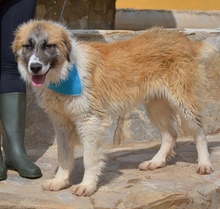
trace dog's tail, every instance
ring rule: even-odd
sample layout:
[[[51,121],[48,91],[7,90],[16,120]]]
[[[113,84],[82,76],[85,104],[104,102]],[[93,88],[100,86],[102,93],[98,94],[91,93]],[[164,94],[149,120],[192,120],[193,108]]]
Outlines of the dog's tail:
[[[216,53],[220,53],[220,37],[210,37],[208,38],[202,42],[202,45],[200,53],[200,57],[201,61],[205,61],[209,60],[214,57],[215,54],[216,56]]]
[[[204,40],[203,43],[201,51],[201,56],[202,60],[209,60],[215,55],[218,53],[220,54],[220,36],[217,36],[213,37],[209,37]]]
[[[215,48],[215,49],[219,54],[220,52],[220,36],[216,36],[214,37],[210,37],[206,38],[205,42],[209,44],[214,48]]]

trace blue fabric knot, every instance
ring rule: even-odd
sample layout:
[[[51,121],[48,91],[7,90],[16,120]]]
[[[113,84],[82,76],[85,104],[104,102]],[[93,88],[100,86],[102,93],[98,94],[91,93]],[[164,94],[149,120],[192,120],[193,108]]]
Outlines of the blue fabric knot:
[[[56,84],[53,83],[48,86],[48,88],[58,93],[65,95],[74,96],[78,96],[82,94],[82,86],[80,78],[78,74],[77,68],[76,68],[75,64],[73,64],[71,69],[69,70],[69,74],[67,79],[65,80],[63,80]]]

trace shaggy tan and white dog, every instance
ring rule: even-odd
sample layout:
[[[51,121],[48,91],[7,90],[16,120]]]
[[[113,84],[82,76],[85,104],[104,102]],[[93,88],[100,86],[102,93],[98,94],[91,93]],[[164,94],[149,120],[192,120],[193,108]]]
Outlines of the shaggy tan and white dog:
[[[204,62],[212,56],[215,52],[214,48],[206,43],[193,42],[180,32],[166,30],[161,28],[154,28],[128,40],[119,41],[114,43],[81,42],[74,39],[66,28],[60,24],[48,21],[31,21],[17,28],[15,39],[13,43],[13,50],[16,56],[22,78],[28,83],[32,84],[38,103],[49,115],[52,120],[56,134],[58,149],[59,168],[54,179],[50,180],[43,184],[43,189],[55,191],[68,187],[70,183],[69,178],[74,165],[74,159],[73,155],[74,143],[73,133],[76,131],[79,135],[84,148],[84,162],[85,172],[81,184],[71,186],[72,193],[80,196],[92,195],[97,189],[97,183],[104,164],[104,156],[101,151],[102,138],[105,134],[105,120],[108,115],[113,114],[120,115],[129,110],[140,103],[144,104],[153,123],[160,131],[162,138],[162,144],[157,154],[150,160],[140,163],[139,170],[150,170],[165,166],[167,158],[172,152],[177,136],[175,124],[177,113],[187,126],[195,141],[198,153],[198,163],[197,172],[201,174],[210,174],[213,170],[209,157],[206,138],[201,123],[201,109],[202,105],[201,96],[204,87],[205,75],[205,67]],[[77,95],[68,95],[50,88],[51,84],[59,86],[68,79],[73,63],[74,65],[82,88]]]

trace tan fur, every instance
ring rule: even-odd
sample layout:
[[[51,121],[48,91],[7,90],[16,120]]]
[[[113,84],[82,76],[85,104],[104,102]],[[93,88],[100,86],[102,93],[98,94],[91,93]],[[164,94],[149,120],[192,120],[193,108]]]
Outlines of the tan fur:
[[[210,174],[213,170],[209,157],[206,139],[201,125],[201,110],[202,106],[201,95],[203,91],[205,78],[205,67],[204,62],[214,54],[215,50],[206,43],[193,42],[181,33],[160,28],[153,28],[131,39],[112,43],[79,42],[70,37],[68,30],[61,25],[45,21],[34,21],[23,25],[17,30],[15,40],[13,44],[13,49],[18,58],[19,69],[23,79],[30,83],[31,76],[27,69],[25,62],[22,56],[22,47],[30,34],[35,32],[36,27],[42,26],[41,33],[46,35],[51,43],[56,44],[61,54],[58,64],[48,72],[44,85],[38,89],[35,89],[38,102],[51,118],[57,135],[59,167],[56,177],[43,185],[44,190],[59,190],[69,186],[69,176],[73,166],[73,154],[74,140],[70,140],[76,130],[79,135],[84,147],[84,159],[85,173],[81,184],[72,187],[73,194],[80,195],[92,195],[97,189],[98,177],[104,164],[100,146],[105,130],[105,120],[107,115],[111,114],[122,115],[140,103],[144,104],[152,121],[162,134],[162,144],[160,150],[153,158],[140,164],[139,168],[143,170],[150,170],[165,166],[168,156],[172,153],[177,135],[175,128],[176,115],[179,114],[181,118],[187,125],[195,140],[198,152],[198,165],[197,172],[201,174]],[[83,85],[83,92],[81,96],[74,97],[61,95],[48,89],[47,85],[52,81],[56,81],[67,76],[71,62],[75,63]]]

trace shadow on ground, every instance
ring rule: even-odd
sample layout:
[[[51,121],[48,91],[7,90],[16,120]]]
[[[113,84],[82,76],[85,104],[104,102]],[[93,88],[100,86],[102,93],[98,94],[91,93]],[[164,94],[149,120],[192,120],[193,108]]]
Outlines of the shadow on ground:
[[[156,154],[160,147],[160,142],[153,146],[148,148],[138,149],[132,150],[130,145],[126,151],[126,144],[122,151],[114,151],[107,154],[106,166],[101,176],[100,175],[99,187],[109,184],[115,179],[122,175],[123,175],[123,170],[136,170],[138,171],[138,167],[140,163],[144,161],[149,160]],[[170,159],[167,163],[166,167],[173,166],[177,163],[181,163],[192,164],[195,169],[191,171],[196,174],[197,157],[198,158],[197,154],[196,147],[193,141],[188,141],[186,142],[177,142],[176,146],[174,150],[176,154],[172,157]],[[81,182],[83,177],[84,169],[83,163],[83,159],[84,158],[80,157],[75,160],[75,167],[73,171],[71,176],[72,184],[77,184]],[[212,154],[212,149],[216,147],[220,147],[220,142],[210,142],[209,145],[210,150],[210,154]],[[155,171],[139,171],[140,172],[145,172],[147,176]],[[154,170],[157,171],[163,169],[163,168]],[[116,148],[120,150],[120,145]],[[184,173],[184,167],[182,171]],[[142,144],[147,144],[146,142]]]

